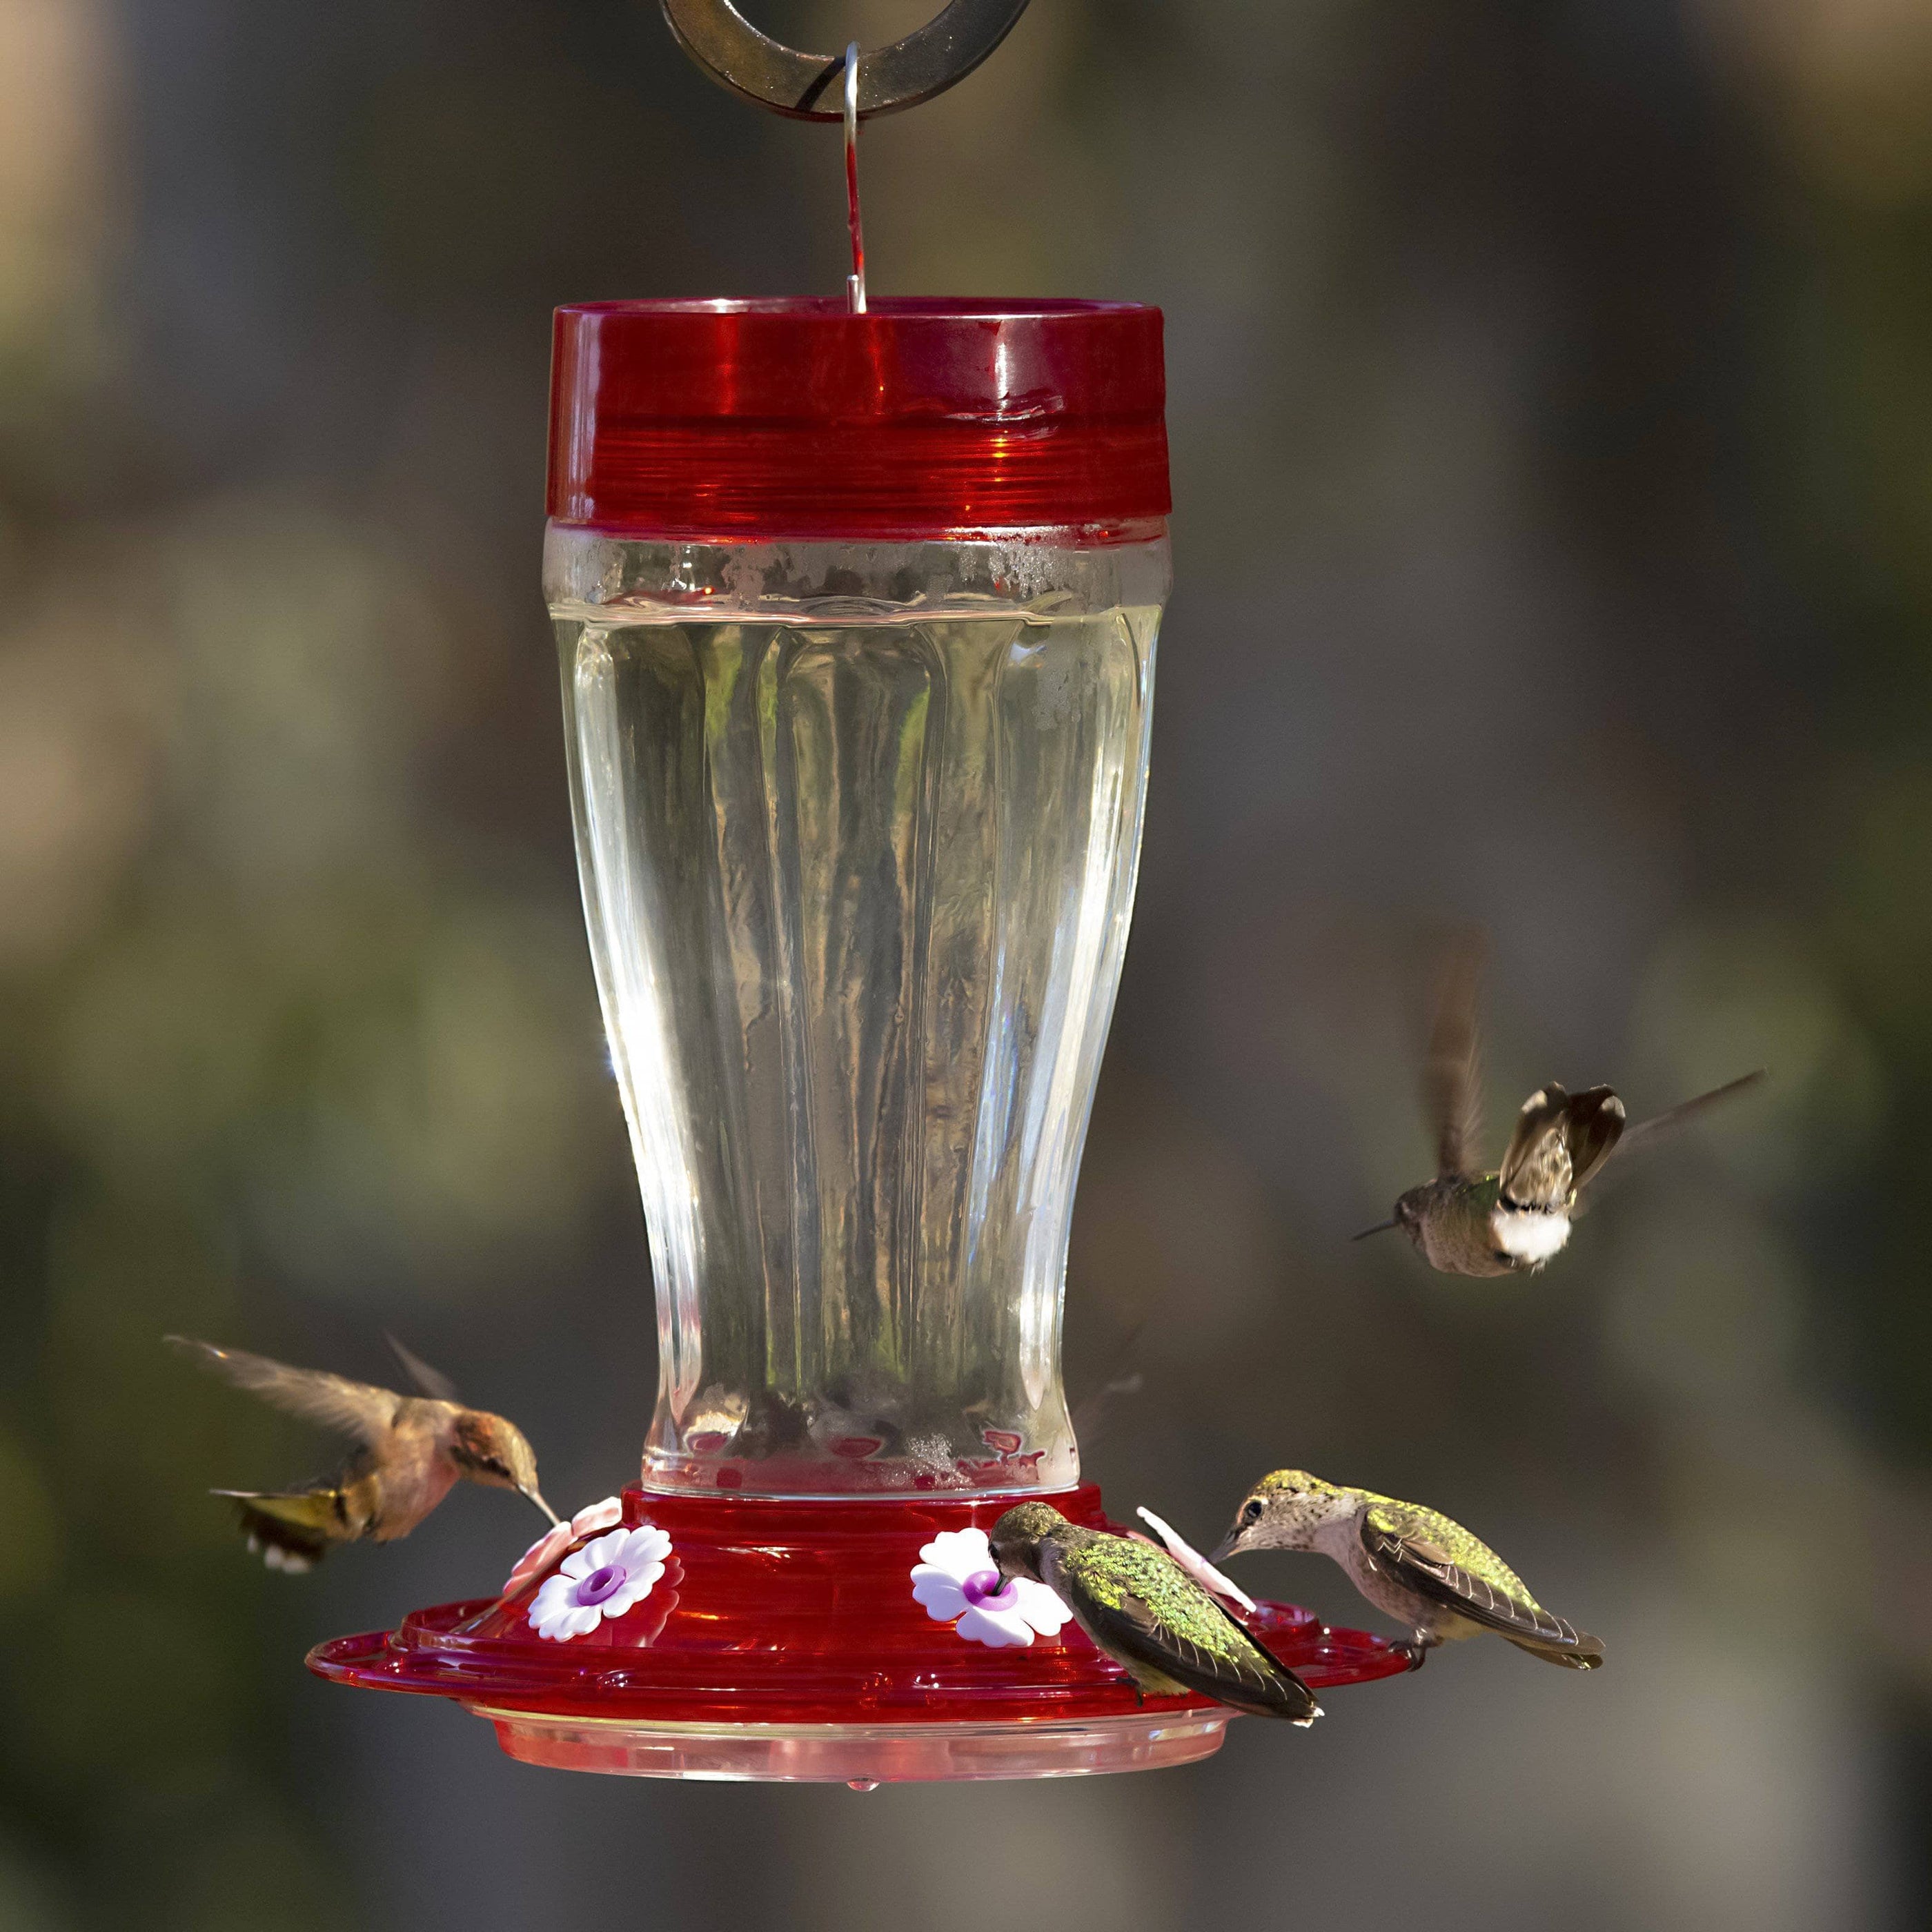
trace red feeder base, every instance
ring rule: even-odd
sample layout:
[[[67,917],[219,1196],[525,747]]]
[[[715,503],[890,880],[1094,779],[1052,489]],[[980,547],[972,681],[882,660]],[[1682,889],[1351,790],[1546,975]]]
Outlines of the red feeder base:
[[[913,1596],[910,1572],[937,1533],[992,1526],[1012,1497],[795,1502],[631,1490],[623,1497],[626,1526],[657,1525],[674,1546],[664,1576],[631,1611],[568,1642],[540,1640],[527,1620],[539,1577],[502,1599],[444,1605],[411,1613],[398,1631],[344,1637],[316,1646],[307,1660],[316,1674],[352,1685],[452,1697],[492,1722],[506,1751],[531,1763],[626,1774],[852,1782],[1065,1775],[1182,1764],[1213,1754],[1233,1712],[1202,1697],[1138,1698],[1127,1676],[1072,1624],[1026,1647],[987,1648],[929,1618]],[[1396,1675],[1409,1666],[1405,1652],[1366,1633],[1330,1628],[1296,1606],[1264,1603],[1246,1622],[1259,1640],[1317,1691]],[[1050,1497],[1072,1520],[1110,1528],[1094,1484]]]

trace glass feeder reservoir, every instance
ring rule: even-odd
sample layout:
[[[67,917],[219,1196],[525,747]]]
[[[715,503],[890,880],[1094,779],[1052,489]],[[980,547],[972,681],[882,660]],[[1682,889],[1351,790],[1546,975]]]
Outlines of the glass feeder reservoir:
[[[799,304],[568,310],[557,340],[558,442],[544,575],[558,638],[580,862],[597,980],[642,1184],[657,1279],[661,1383],[643,1469],[646,1486],[797,1496],[1066,1488],[1078,1474],[1059,1371],[1060,1306],[1075,1178],[1127,932],[1144,796],[1156,634],[1169,580],[1159,315],[1070,304],[1006,313]]]
[[[537,1762],[641,1774],[849,1779],[1053,1774],[1181,1762],[1215,1749],[1230,1712],[1200,1697],[1144,1698],[1064,1616],[987,1617],[929,1583],[914,1588],[1019,1496],[1044,1494],[1076,1521],[1106,1520],[1080,1471],[1060,1375],[1061,1304],[1074,1184],[1126,940],[1140,836],[1156,632],[1169,582],[1160,315],[1132,305],[800,302],[592,304],[557,314],[544,584],[557,638],[580,871],[597,982],[640,1180],[655,1271],[660,1378],[640,1477],[603,1524],[668,1540],[662,1574],[634,1604],[566,1638],[538,1634],[542,1590],[595,1535],[568,1536],[498,1599],[416,1612],[398,1631],[322,1646],[312,1664],[346,1681],[457,1696],[494,1721],[506,1749]],[[1394,1673],[1406,1660],[1378,1641],[1265,1604],[1254,1628],[1314,1687]],[[615,1559],[570,1586],[587,1604],[622,1570]]]

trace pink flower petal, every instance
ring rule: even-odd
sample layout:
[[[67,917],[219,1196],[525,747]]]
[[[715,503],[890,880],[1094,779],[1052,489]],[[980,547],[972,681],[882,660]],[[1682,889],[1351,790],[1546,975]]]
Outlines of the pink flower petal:
[[[571,1520],[568,1526],[572,1540],[615,1527],[622,1519],[622,1504],[620,1498],[614,1496],[581,1509]]]
[[[572,1540],[572,1528],[568,1525],[558,1525],[550,1528],[532,1544],[514,1567],[500,1593],[506,1597],[531,1578],[549,1568],[556,1558]]]

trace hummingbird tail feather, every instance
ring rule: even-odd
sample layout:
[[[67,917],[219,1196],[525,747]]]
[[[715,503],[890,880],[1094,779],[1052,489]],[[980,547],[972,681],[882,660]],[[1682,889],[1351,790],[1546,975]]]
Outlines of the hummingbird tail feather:
[[[1509,1641],[1533,1657],[1573,1670],[1590,1670],[1600,1667],[1605,1658],[1604,1647],[1598,1640],[1580,1632],[1576,1645],[1549,1646],[1502,1632]]]
[[[250,1551],[261,1554],[268,1568],[298,1574],[312,1568],[326,1555],[332,1540],[326,1526],[338,1516],[333,1491],[281,1494],[218,1490],[212,1492],[233,1502]]]

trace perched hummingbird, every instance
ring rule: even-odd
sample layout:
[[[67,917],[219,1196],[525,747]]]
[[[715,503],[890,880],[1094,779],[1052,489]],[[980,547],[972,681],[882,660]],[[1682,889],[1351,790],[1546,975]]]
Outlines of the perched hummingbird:
[[[1400,1227],[1436,1270],[1470,1277],[1537,1272],[1566,1246],[1582,1190],[1620,1146],[1627,1150],[1684,1124],[1763,1078],[1760,1069],[1629,1128],[1621,1099],[1606,1085],[1573,1094],[1551,1082],[1523,1103],[1498,1171],[1483,1172],[1478,1160],[1482,1096],[1475,1004],[1481,947],[1467,939],[1454,949],[1440,982],[1423,1084],[1425,1110],[1438,1140],[1438,1177],[1401,1195],[1390,1219],[1362,1232],[1355,1240]]]
[[[409,1396],[326,1372],[295,1369],[264,1358],[172,1335],[164,1339],[217,1373],[285,1411],[361,1439],[362,1444],[332,1477],[303,1490],[287,1492],[212,1492],[235,1501],[251,1550],[260,1550],[270,1568],[306,1571],[334,1546],[368,1537],[383,1543],[406,1536],[436,1508],[459,1478],[518,1492],[534,1503],[554,1525],[558,1520],[538,1491],[535,1454],[520,1431],[502,1417],[461,1406],[448,1382],[390,1338],[392,1346],[422,1394]]]
[[[1601,1643],[1540,1606],[1515,1574],[1489,1547],[1454,1521],[1436,1511],[1362,1490],[1337,1486],[1295,1469],[1265,1475],[1240,1505],[1231,1532],[1208,1560],[1216,1564],[1244,1551],[1270,1548],[1316,1551],[1334,1559],[1370,1604],[1412,1628],[1416,1664],[1437,1644],[1491,1631],[1544,1660],[1581,1670],[1594,1669],[1604,1660]]]
[[[994,1523],[988,1540],[1002,1574],[1043,1582],[1058,1594],[1097,1648],[1125,1667],[1141,1694],[1170,1696],[1196,1690],[1250,1714],[1280,1718],[1305,1726],[1322,1712],[1305,1684],[1263,1648],[1166,1552],[1145,1542],[1073,1524],[1047,1504],[1029,1502],[1009,1510]]]

